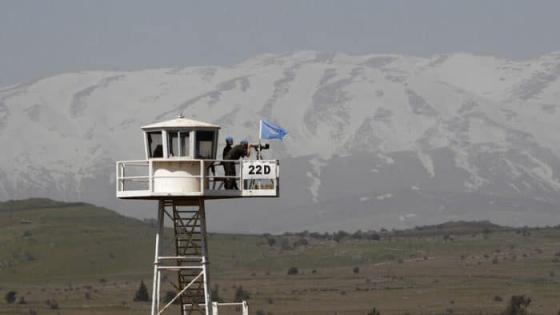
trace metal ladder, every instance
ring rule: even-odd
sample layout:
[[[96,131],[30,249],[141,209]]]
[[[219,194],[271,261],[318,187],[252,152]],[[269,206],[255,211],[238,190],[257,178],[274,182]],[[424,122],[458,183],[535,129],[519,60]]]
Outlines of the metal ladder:
[[[207,314],[205,312],[208,299],[207,294],[208,273],[206,269],[207,259],[207,250],[205,224],[204,201],[200,201],[198,205],[188,207],[191,209],[185,209],[176,205],[173,206],[173,221],[175,236],[176,253],[177,257],[190,257],[183,259],[177,259],[177,266],[192,266],[197,264],[202,264],[202,270],[196,269],[180,269],[178,272],[178,290],[185,290],[180,298],[183,314]],[[203,272],[203,276],[198,276]]]

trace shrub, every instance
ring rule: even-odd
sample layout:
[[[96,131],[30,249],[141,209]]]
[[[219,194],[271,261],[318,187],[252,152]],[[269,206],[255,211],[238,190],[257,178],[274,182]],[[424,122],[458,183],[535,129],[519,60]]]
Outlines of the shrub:
[[[36,260],[36,258],[30,253],[27,252],[23,253],[23,259],[27,262],[31,262]]]
[[[272,237],[268,236],[266,238],[267,244],[271,247],[273,247],[276,243],[276,239]]]
[[[334,241],[339,242],[348,237],[350,235],[347,232],[343,231],[339,231],[335,233],[334,232],[333,239]]]
[[[360,268],[358,267],[354,267],[353,270],[354,275],[355,274],[359,274],[360,272]]]
[[[381,315],[380,311],[376,308],[374,307],[366,314],[369,315]]]
[[[357,231],[351,235],[352,240],[353,239],[360,240],[364,238],[364,233],[360,230]]]
[[[140,302],[146,302],[150,301],[149,293],[145,284],[142,280],[138,289],[135,294],[133,301]]]
[[[250,293],[246,290],[243,289],[242,286],[239,286],[236,291],[235,293],[235,297],[234,301],[237,302],[242,302],[247,300],[250,299]]]
[[[290,275],[295,275],[299,273],[299,271],[297,267],[290,267],[288,270],[287,274]]]
[[[301,238],[297,240],[294,243],[294,247],[306,246],[310,243],[304,238]]]
[[[211,288],[211,300],[215,302],[219,302],[219,303],[223,302],[223,300],[219,295],[219,286],[216,284],[212,290]]]
[[[530,298],[523,295],[516,295],[511,297],[509,304],[504,312],[502,312],[502,315],[527,315],[528,313],[527,309],[529,306],[531,302]]]
[[[56,300],[52,299],[51,301],[50,299],[46,301],[46,303],[49,308],[54,310],[59,309],[59,306]]]
[[[14,291],[10,291],[6,293],[5,298],[6,303],[11,304],[13,304],[16,300],[17,294],[18,293]]]

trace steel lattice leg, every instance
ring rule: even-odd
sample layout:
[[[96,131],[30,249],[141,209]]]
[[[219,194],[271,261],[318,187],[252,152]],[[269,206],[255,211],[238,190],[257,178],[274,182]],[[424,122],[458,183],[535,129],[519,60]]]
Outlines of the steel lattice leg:
[[[166,200],[160,201],[158,212],[158,230],[156,234],[156,243],[154,267],[154,279],[152,305],[152,315],[158,315],[162,313],[176,300],[180,301],[182,315],[192,315],[196,314],[207,315],[212,315],[212,305],[211,301],[208,271],[208,254],[206,222],[204,199],[190,201]],[[177,285],[174,285],[178,292],[177,296],[173,300],[162,307],[160,303],[161,285],[161,271],[177,271]],[[173,222],[175,241],[175,256],[162,256],[160,242],[163,233],[164,215],[168,216]],[[175,264],[170,265],[171,261]]]

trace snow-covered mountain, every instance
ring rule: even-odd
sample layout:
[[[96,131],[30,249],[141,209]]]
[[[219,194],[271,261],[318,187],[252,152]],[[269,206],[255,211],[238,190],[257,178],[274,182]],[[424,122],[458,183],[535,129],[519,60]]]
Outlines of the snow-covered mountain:
[[[153,215],[146,204],[134,202],[117,203],[114,196],[114,160],[143,158],[140,125],[172,118],[178,114],[224,126],[221,133],[256,141],[259,118],[264,118],[278,123],[290,132],[284,142],[275,142],[269,154],[282,159],[281,199],[216,202],[209,204],[210,228],[215,230],[268,231],[400,227],[459,219],[487,219],[504,224],[560,224],[560,53],[549,54],[533,60],[518,61],[464,54],[442,55],[425,58],[396,55],[351,55],[313,52],[299,52],[285,55],[262,55],[230,67],[197,67],[120,72],[94,71],[63,74],[30,83],[0,89],[0,199],[46,196],[68,200],[82,200],[122,209],[128,214],[140,216]]]

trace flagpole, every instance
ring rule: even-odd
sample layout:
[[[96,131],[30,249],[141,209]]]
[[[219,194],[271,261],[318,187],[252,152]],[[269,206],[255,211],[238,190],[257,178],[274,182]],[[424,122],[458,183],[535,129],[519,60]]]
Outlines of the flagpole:
[[[261,158],[260,154],[261,144],[262,126],[262,120],[261,118],[259,125],[258,145],[257,154],[257,160],[260,160]]]

